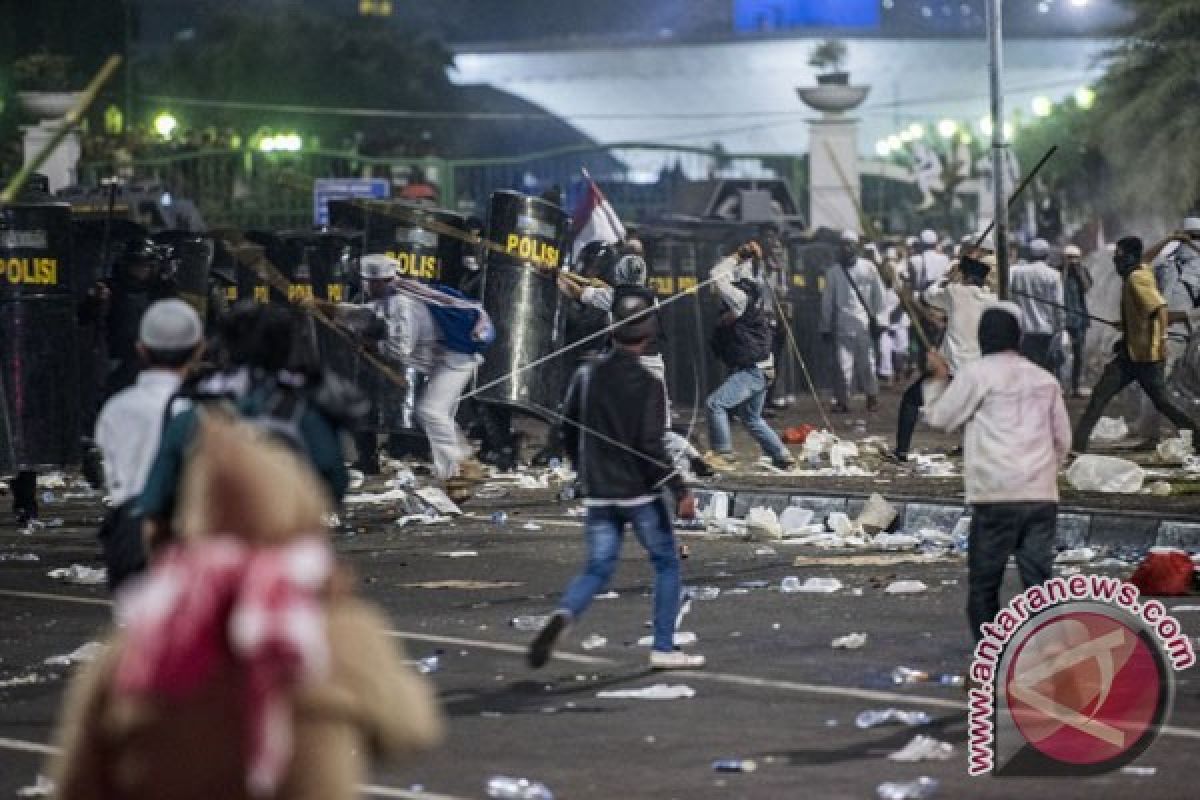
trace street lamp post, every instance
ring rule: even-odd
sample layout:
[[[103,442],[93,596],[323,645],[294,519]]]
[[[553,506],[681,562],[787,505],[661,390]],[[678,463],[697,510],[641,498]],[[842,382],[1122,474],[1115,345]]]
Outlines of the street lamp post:
[[[987,32],[990,53],[989,70],[992,128],[992,161],[994,237],[998,276],[998,288],[1001,299],[1007,299],[1009,270],[1007,200],[1005,184],[1005,174],[1008,162],[1005,151],[1006,146],[1004,130],[1002,74],[1003,68],[1003,37],[1002,26],[1003,0],[987,0],[988,22]]]

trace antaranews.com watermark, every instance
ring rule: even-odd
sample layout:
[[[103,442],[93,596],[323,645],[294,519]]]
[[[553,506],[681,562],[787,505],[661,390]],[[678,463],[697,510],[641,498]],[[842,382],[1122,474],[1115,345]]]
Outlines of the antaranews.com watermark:
[[[1174,672],[1191,667],[1196,661],[1193,643],[1159,600],[1142,600],[1138,587],[1110,576],[1076,575],[1054,578],[1015,597],[990,623],[983,625],[970,672],[972,687],[969,693],[969,773],[1022,776],[1049,775],[1071,776],[1095,774],[1119,769],[1145,751],[1165,724],[1173,702]]]

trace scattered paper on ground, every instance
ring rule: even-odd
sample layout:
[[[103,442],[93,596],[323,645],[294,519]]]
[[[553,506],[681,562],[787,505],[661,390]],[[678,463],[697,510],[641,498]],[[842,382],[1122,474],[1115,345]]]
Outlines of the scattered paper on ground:
[[[954,749],[952,744],[939,741],[931,737],[918,734],[904,748],[889,755],[889,760],[900,762],[915,762],[929,760],[947,760],[954,757]]]
[[[844,636],[833,639],[830,646],[834,649],[858,649],[864,646],[867,641],[867,633],[852,633]]]
[[[685,699],[693,698],[696,694],[695,690],[685,685],[676,685],[656,684],[652,686],[639,689],[611,690],[599,691],[596,696],[602,699],[645,699],[652,700]]]
[[[70,653],[46,658],[43,663],[52,666],[70,666],[74,664],[94,661],[104,652],[105,646],[101,642],[92,641],[84,644]]]
[[[69,583],[81,585],[97,585],[106,583],[106,568],[93,568],[82,565],[76,564],[66,568],[60,568],[51,570],[47,573],[48,577]]]

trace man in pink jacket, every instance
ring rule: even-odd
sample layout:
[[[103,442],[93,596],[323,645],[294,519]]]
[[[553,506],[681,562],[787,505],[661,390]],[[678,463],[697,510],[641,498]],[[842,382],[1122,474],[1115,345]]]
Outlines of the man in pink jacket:
[[[1021,336],[1020,309],[1012,303],[996,303],[983,312],[978,330],[982,357],[959,370],[950,382],[947,362],[937,353],[928,354],[931,379],[926,387],[925,419],[932,426],[949,432],[964,427],[964,476],[966,503],[972,507],[968,549],[968,619],[976,641],[981,637],[980,625],[991,621],[999,611],[999,594],[1009,556],[1014,555],[1025,588],[1048,581],[1052,574],[1059,497],[1057,475],[1071,448],[1070,421],[1055,377],[1019,354]]]

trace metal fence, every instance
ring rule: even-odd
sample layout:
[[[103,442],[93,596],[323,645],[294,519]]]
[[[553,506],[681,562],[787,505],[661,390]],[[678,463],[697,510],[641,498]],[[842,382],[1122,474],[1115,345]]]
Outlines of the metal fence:
[[[492,192],[498,189],[514,189],[533,194],[557,192],[569,209],[583,190],[583,170],[591,174],[623,217],[641,221],[677,208],[681,193],[691,182],[712,178],[785,179],[802,206],[806,203],[807,157],[787,155],[733,154],[717,149],[694,148],[645,143],[623,143],[604,146],[576,146],[516,157],[460,159],[364,156],[353,152],[310,150],[292,153],[224,149],[187,151],[129,161],[93,161],[80,164],[81,183],[94,186],[113,173],[131,182],[159,184],[196,202],[210,227],[281,228],[308,226],[312,219],[312,182],[318,178],[381,177],[391,181],[396,195],[407,185],[420,183],[434,188],[438,206],[481,215]]]

